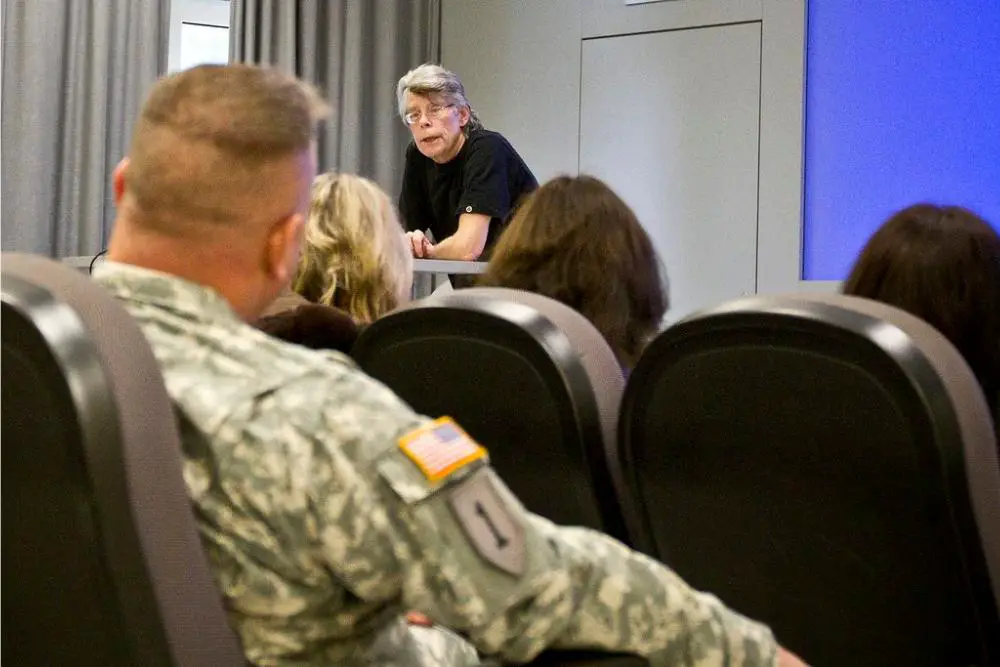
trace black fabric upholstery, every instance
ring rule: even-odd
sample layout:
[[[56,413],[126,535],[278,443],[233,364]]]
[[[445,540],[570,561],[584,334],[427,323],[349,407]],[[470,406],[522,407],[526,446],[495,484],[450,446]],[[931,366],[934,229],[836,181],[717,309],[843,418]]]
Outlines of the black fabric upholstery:
[[[948,342],[924,323],[900,311],[855,298],[790,296],[741,300],[693,316],[663,332],[646,351],[629,380],[623,401],[619,432],[626,477],[642,519],[641,546],[697,587],[711,591],[741,612],[769,623],[783,643],[817,665],[938,667],[1000,664],[1000,621],[989,568],[1000,558],[991,534],[1000,500],[1000,473],[986,405],[971,372]],[[976,475],[987,478],[971,484],[967,459],[976,460]]]

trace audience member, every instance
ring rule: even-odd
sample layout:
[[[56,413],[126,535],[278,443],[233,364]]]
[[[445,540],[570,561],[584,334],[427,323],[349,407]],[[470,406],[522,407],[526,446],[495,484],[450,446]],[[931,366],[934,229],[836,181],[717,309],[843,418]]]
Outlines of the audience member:
[[[376,184],[362,177],[345,174],[322,174],[313,184],[303,249],[294,288],[275,301],[257,323],[258,328],[281,339],[316,349],[336,349],[348,353],[358,334],[358,325],[366,325],[408,300],[412,281],[412,259],[407,242],[390,199]]]
[[[650,338],[656,333],[668,308],[668,298],[663,270],[650,239],[630,208],[604,182],[589,176],[560,176],[546,183],[524,202],[499,240],[486,272],[480,279],[479,284],[532,291],[560,301],[586,316],[603,335],[626,370],[633,367]]]
[[[993,410],[995,420],[1000,409],[1000,234],[985,221],[972,212],[961,207],[918,204],[895,213],[876,231],[860,254],[843,288],[844,293],[880,301],[907,311],[923,319],[947,337],[963,356],[978,379]]]
[[[133,314],[151,342],[181,422],[186,481],[211,567],[250,663],[262,665],[468,665],[479,660],[470,644],[446,630],[407,624],[402,610],[412,610],[467,636],[480,653],[525,662],[547,647],[617,650],[647,657],[651,665],[801,666],[801,662],[777,646],[769,629],[729,610],[711,595],[696,592],[666,567],[590,530],[557,526],[527,512],[490,468],[485,450],[448,419],[432,421],[418,415],[343,356],[310,350],[273,339],[248,325],[279,295],[294,273],[313,176],[315,125],[325,111],[315,91],[285,74],[247,65],[201,66],[165,77],[153,89],[136,124],[129,155],[114,172],[114,190],[118,211],[107,261],[94,274]]]
[[[323,174],[314,182],[300,265],[294,284],[295,291],[311,302],[338,307],[347,313],[358,323],[367,324],[409,300],[412,283],[412,260],[404,233],[391,200],[377,184],[364,178],[347,174]]]

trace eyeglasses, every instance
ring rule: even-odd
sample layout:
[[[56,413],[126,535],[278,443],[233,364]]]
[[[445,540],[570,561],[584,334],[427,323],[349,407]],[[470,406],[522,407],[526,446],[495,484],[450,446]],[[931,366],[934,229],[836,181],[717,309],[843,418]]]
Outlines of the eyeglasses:
[[[439,119],[443,116],[445,111],[455,106],[453,103],[446,105],[433,105],[428,108],[425,115],[429,119]],[[412,111],[405,114],[404,120],[407,125],[411,126],[419,122],[423,114],[419,111]]]

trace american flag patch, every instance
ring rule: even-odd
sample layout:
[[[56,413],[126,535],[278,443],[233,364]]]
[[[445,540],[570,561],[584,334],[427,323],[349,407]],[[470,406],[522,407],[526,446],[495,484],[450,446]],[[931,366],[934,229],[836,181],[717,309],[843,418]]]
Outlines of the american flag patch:
[[[402,450],[418,467],[428,480],[435,482],[446,478],[454,472],[475,460],[482,458],[486,455],[486,450],[469,437],[450,417],[443,417],[399,438],[399,445]]]

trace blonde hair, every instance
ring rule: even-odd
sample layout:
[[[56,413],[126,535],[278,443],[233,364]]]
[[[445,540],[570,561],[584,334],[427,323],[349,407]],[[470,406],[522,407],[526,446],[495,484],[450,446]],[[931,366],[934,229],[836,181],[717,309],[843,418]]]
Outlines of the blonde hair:
[[[383,190],[370,180],[355,175],[327,173],[319,176],[314,181],[300,265],[294,285],[294,290],[310,301],[343,309],[357,322],[371,322],[408,300],[412,281],[412,255],[392,202]]]
[[[282,71],[244,64],[199,66],[161,78],[149,93],[133,132],[125,187],[137,207],[151,223],[192,219],[218,223],[242,224],[249,192],[268,196],[269,168],[311,147],[318,122],[327,115],[329,109],[313,87]]]

